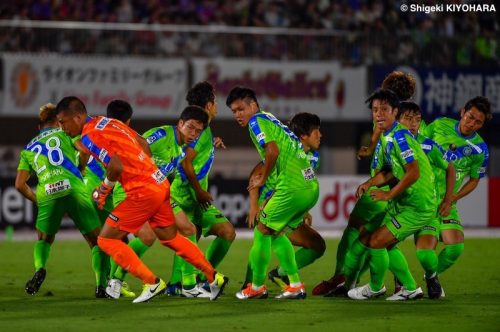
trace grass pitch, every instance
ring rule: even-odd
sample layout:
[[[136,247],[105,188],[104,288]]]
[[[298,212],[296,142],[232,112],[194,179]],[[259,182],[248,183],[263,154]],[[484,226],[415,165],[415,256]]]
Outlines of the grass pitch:
[[[160,296],[148,303],[132,304],[130,299],[108,300],[94,298],[94,279],[90,263],[90,252],[83,240],[79,241],[55,241],[47,267],[47,277],[38,294],[29,297],[24,291],[25,282],[33,275],[32,254],[33,242],[0,242],[0,331],[108,331],[238,331],[242,330],[275,331],[392,331],[500,331],[500,239],[467,239],[464,253],[457,264],[440,277],[446,292],[446,298],[435,301],[427,299],[402,303],[389,303],[383,299],[358,302],[346,299],[316,297],[310,296],[304,301],[280,301],[270,298],[266,300],[239,301],[233,295],[241,287],[251,240],[237,240],[219,269],[231,279],[224,295],[214,302],[204,299],[189,299]],[[334,266],[337,240],[328,240],[326,255],[300,272],[309,293],[319,281],[330,277]],[[145,262],[166,281],[169,277],[173,253],[157,243],[144,257]],[[425,285],[421,279],[422,271],[415,257],[415,249],[409,240],[400,245],[408,259],[414,275],[425,291]],[[140,292],[140,284],[134,277],[127,277],[128,281],[136,292]],[[280,290],[269,281],[270,296],[276,295]],[[393,290],[391,278],[388,272],[387,280],[388,292]],[[202,239],[201,248],[205,247],[208,241]],[[274,260],[270,267],[277,265]]]

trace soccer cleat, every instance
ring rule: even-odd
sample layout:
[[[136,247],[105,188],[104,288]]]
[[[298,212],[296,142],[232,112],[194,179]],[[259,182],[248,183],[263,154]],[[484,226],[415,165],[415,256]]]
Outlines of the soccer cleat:
[[[200,285],[196,285],[191,289],[186,289],[182,288],[181,293],[181,297],[192,298],[209,298],[211,297],[211,293],[207,291],[202,287]]]
[[[133,303],[137,303],[149,301],[150,300],[154,297],[160,294],[162,294],[166,287],[166,284],[161,278],[157,283],[153,284],[145,284],[143,287],[142,293],[135,299],[134,298]]]
[[[325,297],[347,297],[347,294],[349,290],[345,285],[345,281],[344,283],[342,283],[336,288],[330,291],[323,296]]]
[[[36,294],[39,290],[46,276],[46,270],[43,268],[41,268],[35,272],[32,278],[27,282],[25,286],[25,290],[27,294],[32,295]]]
[[[264,299],[268,298],[268,294],[266,286],[264,285],[258,290],[254,290],[251,283],[248,283],[246,287],[247,288],[242,288],[240,291],[236,293],[236,297],[243,300],[246,299]]]
[[[413,291],[409,291],[402,287],[400,291],[385,299],[388,301],[399,301],[414,300],[419,299],[423,297],[423,292],[421,288],[420,287]]]
[[[438,279],[437,275],[433,276],[435,277],[429,278],[425,278],[425,279],[427,285],[427,289],[428,295],[430,299],[439,299],[441,296],[442,292],[442,288]]]
[[[129,298],[133,298],[136,297],[135,291],[134,293],[130,288],[130,287],[127,282],[123,281],[122,284],[122,286],[120,290],[120,295],[123,297]]]
[[[227,277],[222,274],[218,272],[215,272],[214,281],[208,285],[210,285],[210,300],[213,301],[217,299],[222,293],[229,280]]]
[[[356,300],[365,300],[367,299],[380,297],[386,293],[386,289],[384,285],[380,290],[376,291],[372,290],[369,284],[366,284],[366,285],[349,290],[347,294],[349,298]]]
[[[178,282],[173,284],[169,283],[168,283],[166,288],[165,290],[165,294],[168,296],[180,296],[181,294],[182,287],[180,282]]]
[[[339,276],[334,276],[328,280],[326,281],[324,280],[313,288],[312,293],[312,295],[325,295],[333,291],[345,282],[345,277],[342,275],[337,275]]]
[[[97,286],[95,290],[95,297],[98,298],[106,298],[110,297],[106,294],[106,291],[104,287],[102,286]]]
[[[445,293],[444,288],[441,288],[441,298],[444,298],[445,297]]]
[[[200,287],[204,289],[205,291],[210,292],[210,286],[208,282],[206,281],[201,281],[203,282],[198,282],[198,287]]]
[[[306,294],[305,289],[303,284],[300,284],[302,285],[296,287],[288,286],[286,288],[283,292],[275,297],[277,299],[304,299],[306,298]]]
[[[282,289],[286,289],[290,283],[289,280],[288,276],[283,276],[279,275],[278,270],[278,268],[275,268],[268,273],[268,279],[274,283],[279,287]]]
[[[403,285],[402,284],[396,276],[394,276],[394,281],[395,287],[393,295],[394,293],[394,295],[398,293],[403,289]]]
[[[110,279],[106,288],[105,291],[109,298],[117,299],[120,297],[122,286],[122,281],[114,278],[115,279]]]

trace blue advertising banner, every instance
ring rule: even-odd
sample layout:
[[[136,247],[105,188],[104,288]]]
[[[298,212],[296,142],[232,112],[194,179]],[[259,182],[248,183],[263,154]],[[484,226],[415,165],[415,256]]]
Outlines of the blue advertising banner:
[[[493,121],[500,124],[500,68],[464,68],[456,67],[452,68],[430,67],[416,67],[402,66],[398,67],[392,66],[372,66],[373,87],[375,88],[380,86],[384,78],[393,70],[399,70],[411,73],[415,78],[417,82],[417,90],[414,99],[420,106],[427,121],[431,120],[438,117],[445,116],[456,118],[462,108],[468,100],[476,96],[481,95],[485,96],[490,100],[494,116]]]

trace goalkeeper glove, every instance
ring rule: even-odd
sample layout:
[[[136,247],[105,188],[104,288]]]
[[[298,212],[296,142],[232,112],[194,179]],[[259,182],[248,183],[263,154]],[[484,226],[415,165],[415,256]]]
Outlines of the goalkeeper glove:
[[[113,189],[116,182],[114,181],[109,181],[106,177],[102,183],[93,191],[92,196],[92,197],[95,203],[96,202],[98,209],[102,210],[104,207],[107,196],[111,193]]]

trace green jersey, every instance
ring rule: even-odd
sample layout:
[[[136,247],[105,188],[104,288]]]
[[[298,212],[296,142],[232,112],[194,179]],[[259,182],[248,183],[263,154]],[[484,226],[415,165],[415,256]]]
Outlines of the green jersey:
[[[248,126],[251,138],[259,153],[265,163],[265,144],[275,141],[279,149],[279,155],[274,166],[277,178],[275,190],[284,190],[290,192],[302,190],[318,190],[318,182],[315,173],[299,140],[293,132],[270,113],[259,111],[250,118]]]
[[[443,172],[446,173],[449,164],[444,155],[445,153],[441,146],[429,138],[421,134],[417,134],[416,140],[419,142],[422,149],[427,156],[431,165],[434,175],[436,180],[442,176]],[[444,184],[438,182],[440,181],[435,181],[436,194],[437,193],[444,189],[444,193],[446,190],[446,179]],[[439,188],[439,186],[444,186],[444,188]]]
[[[153,159],[157,166],[165,176],[173,175],[176,171],[179,164],[185,156],[183,149],[184,145],[180,143],[179,139],[176,132],[176,126],[165,125],[160,127],[153,128],[145,132],[143,136],[146,140],[151,150]]]
[[[403,166],[415,160],[418,161],[419,173],[420,175],[418,179],[402,193],[392,200],[394,207],[398,210],[409,208],[416,211],[435,211],[436,207],[436,203],[434,185],[434,175],[429,161],[418,142],[414,138],[408,129],[396,121],[393,126],[381,135],[380,141],[383,152],[384,164],[389,165],[394,176],[400,181],[406,172]]]
[[[202,189],[206,191],[208,190],[208,177],[214,161],[215,153],[215,147],[213,141],[213,135],[210,127],[207,127],[196,140],[186,145],[196,151],[196,155],[192,162],[193,167],[198,181]],[[190,184],[184,169],[179,165],[174,181],[172,184],[171,191],[175,193],[172,195],[176,197],[175,192],[182,190],[189,188]]]
[[[475,133],[467,137],[462,135],[459,130],[459,121],[448,118],[439,118],[428,125],[425,131],[426,135],[440,145],[445,151],[445,159],[449,162],[453,162],[456,172],[456,179],[454,193],[459,190],[466,176],[470,176],[470,178],[479,179],[485,176],[489,157],[488,147],[479,134]],[[441,173],[437,180],[439,184],[439,197],[444,196],[446,178],[445,174]]]
[[[68,195],[73,191],[86,193],[86,188],[83,181],[83,178],[77,166],[78,162],[77,154],[70,137],[65,134],[60,128],[45,128],[23,148],[21,155],[18,170],[26,170],[37,174],[38,182],[36,193],[38,203],[48,201]]]

